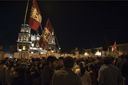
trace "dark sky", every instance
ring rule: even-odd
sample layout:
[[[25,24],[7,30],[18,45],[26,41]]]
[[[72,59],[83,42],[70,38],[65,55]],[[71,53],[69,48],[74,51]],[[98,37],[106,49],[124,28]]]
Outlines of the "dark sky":
[[[111,45],[114,44],[115,39],[117,42],[117,44],[122,43],[127,43],[128,41],[128,35],[127,31],[128,27],[128,2],[114,1],[115,2],[109,1],[102,1],[104,2],[96,1],[90,1],[92,2],[86,1],[37,1],[37,3],[40,9],[42,17],[42,25],[43,29],[46,23],[48,17],[49,18],[56,34],[63,53],[64,52],[75,47],[82,47],[87,48],[98,47],[102,46],[103,40],[105,35],[107,36],[108,40]],[[4,45],[3,46],[6,52],[7,51],[9,50],[9,45],[15,45],[18,38],[18,33],[20,32],[21,24],[23,24],[27,1],[1,1],[0,4],[0,40],[0,45]],[[28,12],[26,20],[28,23],[30,13],[31,5],[32,1],[30,1],[29,4]],[[36,33],[36,32],[32,30],[32,34]],[[39,31],[41,35],[41,31],[39,27]]]

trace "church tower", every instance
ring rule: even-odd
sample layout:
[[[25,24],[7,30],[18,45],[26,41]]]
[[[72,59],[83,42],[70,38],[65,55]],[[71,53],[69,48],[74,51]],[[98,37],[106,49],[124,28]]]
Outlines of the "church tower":
[[[25,24],[25,29],[23,28],[24,24],[22,24],[21,27],[20,33],[18,34],[17,47],[17,51],[20,52],[22,51],[22,39],[23,41],[23,52],[27,51],[26,50],[27,48],[28,50],[31,44],[31,36],[30,32],[31,34],[31,29],[28,24]],[[24,31],[24,35],[23,37],[23,33]]]
[[[23,28],[24,24],[22,24],[21,27],[20,33],[18,35],[17,46],[17,50],[20,54],[22,50],[22,39],[23,41],[23,53],[25,53],[27,49],[28,53],[33,53],[46,54],[47,52],[47,47],[50,47],[51,49],[51,53],[56,53],[57,51],[55,40],[54,31],[53,29],[52,35],[52,39],[51,40],[45,48],[46,49],[42,49],[39,45],[39,42],[41,35],[40,36],[37,30],[37,34],[33,34],[35,35],[31,34],[31,29],[28,24],[25,24],[25,29]],[[23,37],[23,33],[24,31],[24,35]]]

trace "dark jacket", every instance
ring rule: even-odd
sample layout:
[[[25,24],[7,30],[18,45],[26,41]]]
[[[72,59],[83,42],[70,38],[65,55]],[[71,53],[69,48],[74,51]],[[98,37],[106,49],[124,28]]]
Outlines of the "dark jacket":
[[[125,61],[122,66],[122,72],[121,70],[123,77],[124,77],[128,79],[128,61]]]
[[[63,68],[64,69],[57,70],[54,74],[52,79],[50,83],[50,85],[82,85],[82,82],[79,76],[72,71],[71,69],[67,69]]]
[[[47,65],[46,65],[43,70],[40,77],[41,81],[41,85],[49,85],[50,82],[54,72],[52,68]]]
[[[11,84],[12,85],[25,85],[24,78],[18,77],[19,78],[14,78],[14,79]]]
[[[110,64],[106,65],[106,63],[104,66],[99,69],[98,74],[98,84],[101,85],[120,85],[121,82],[122,84],[123,79],[120,71],[117,67]]]

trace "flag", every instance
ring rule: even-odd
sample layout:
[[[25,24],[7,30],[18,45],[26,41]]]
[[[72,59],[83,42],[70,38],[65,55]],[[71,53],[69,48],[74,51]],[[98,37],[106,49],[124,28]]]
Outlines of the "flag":
[[[113,48],[113,52],[115,55],[116,51],[116,40],[115,42],[112,48]]]
[[[44,49],[48,43],[50,40],[51,42],[52,35],[52,31],[53,29],[50,21],[48,20],[50,19],[48,19],[43,32],[39,42],[41,48],[42,47]]]
[[[29,22],[29,27],[34,30],[37,31],[39,27],[40,23],[41,25],[42,18],[41,13],[38,6],[36,2],[36,0],[33,0],[31,10]]]
[[[47,44],[43,38],[42,35],[39,42],[39,46],[44,49],[45,48]]]
[[[49,31],[52,35],[52,30],[53,30],[50,20],[49,19],[49,17],[45,26]]]

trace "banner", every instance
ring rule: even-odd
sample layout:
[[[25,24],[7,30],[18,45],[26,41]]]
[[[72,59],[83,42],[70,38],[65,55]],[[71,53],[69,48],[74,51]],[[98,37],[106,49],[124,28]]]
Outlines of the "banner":
[[[39,42],[40,47],[42,47],[44,49],[48,43],[49,42],[51,41],[52,37],[52,31],[53,29],[50,21],[48,20],[50,19],[48,19],[45,27],[43,33],[42,31],[42,35]]]
[[[36,2],[36,0],[33,0],[31,11],[30,16],[29,23],[29,27],[34,30],[37,31],[42,21],[42,18],[41,13],[38,6]]]

